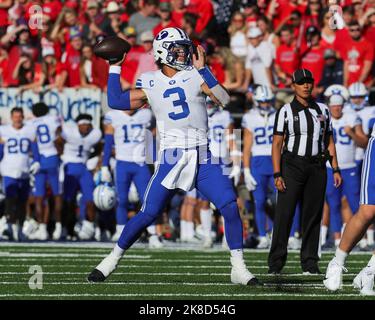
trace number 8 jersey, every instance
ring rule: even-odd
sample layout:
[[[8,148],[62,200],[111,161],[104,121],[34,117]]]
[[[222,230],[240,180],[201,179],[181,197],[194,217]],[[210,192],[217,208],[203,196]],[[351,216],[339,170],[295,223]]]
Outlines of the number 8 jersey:
[[[201,85],[205,82],[194,67],[193,69],[178,72],[171,78],[166,76],[160,70],[153,72],[143,73],[136,83],[136,88],[143,89],[148,99],[148,101],[155,115],[160,138],[160,150],[175,148],[192,148],[201,145],[207,145],[208,141],[207,136],[208,128],[207,113],[205,100],[205,96],[201,89]]]

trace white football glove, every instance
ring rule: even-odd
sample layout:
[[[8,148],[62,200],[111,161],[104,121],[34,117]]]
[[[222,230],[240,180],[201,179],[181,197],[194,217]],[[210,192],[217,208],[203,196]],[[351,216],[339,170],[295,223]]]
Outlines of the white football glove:
[[[232,169],[229,176],[230,179],[234,179],[234,185],[236,186],[238,185],[241,173],[241,169],[238,165],[234,165],[232,168]]]
[[[252,175],[249,168],[245,168],[244,171],[244,176],[246,187],[249,191],[254,191],[256,189],[257,183],[253,176]]]
[[[32,163],[29,169],[29,173],[32,175],[35,175],[40,169],[40,163],[37,161],[36,161]]]
[[[112,181],[112,179],[110,171],[108,166],[102,166],[101,169],[101,181],[107,183],[113,182]]]

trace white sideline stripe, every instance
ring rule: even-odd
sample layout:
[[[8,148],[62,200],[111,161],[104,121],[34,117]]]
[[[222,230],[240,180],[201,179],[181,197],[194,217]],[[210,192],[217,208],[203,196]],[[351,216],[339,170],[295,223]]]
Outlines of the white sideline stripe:
[[[157,276],[161,275],[170,276],[174,275],[187,276],[228,276],[230,273],[218,273],[214,272],[210,273],[201,273],[179,272],[151,272],[153,273],[147,272],[116,272],[111,276],[118,275],[138,275]],[[293,276],[314,277],[312,276],[319,277],[319,276],[323,279],[324,275],[304,275],[301,273],[285,274],[281,274],[281,276],[277,276],[269,274],[255,273],[255,275],[273,277],[286,277]],[[87,272],[43,272],[43,275],[87,275]],[[30,275],[30,272],[0,272],[0,275],[18,275],[25,274]],[[357,275],[357,273],[345,273],[344,276],[352,276]]]
[[[209,294],[197,293],[170,293],[148,294],[139,293],[135,294],[120,294],[116,293],[112,294],[90,294],[86,293],[78,294],[72,294],[68,293],[64,294],[56,294],[52,293],[50,294],[0,294],[0,297],[66,297],[177,297],[175,296],[182,297],[180,296],[189,297],[283,297],[287,296],[306,297],[333,297],[337,296],[342,297],[362,297],[358,294],[333,294],[335,293],[327,294],[314,294],[292,293],[268,293],[270,294],[254,293],[237,294],[231,293]]]
[[[119,285],[128,286],[132,285],[137,286],[137,285],[156,286],[184,285],[185,286],[233,286],[233,283],[210,283],[188,282],[182,282],[184,283],[176,282],[127,282],[106,282],[105,285]],[[306,287],[318,289],[325,289],[324,285],[314,284],[303,284],[297,283],[299,284],[281,283],[283,284],[277,283],[268,283],[263,286],[268,287],[273,287],[277,286],[282,287]],[[45,282],[44,280],[43,285],[91,285],[87,281],[83,282]],[[20,285],[27,285],[27,282],[11,281],[1,281],[0,284],[9,285],[9,284]],[[343,284],[344,287],[352,287],[352,284]]]

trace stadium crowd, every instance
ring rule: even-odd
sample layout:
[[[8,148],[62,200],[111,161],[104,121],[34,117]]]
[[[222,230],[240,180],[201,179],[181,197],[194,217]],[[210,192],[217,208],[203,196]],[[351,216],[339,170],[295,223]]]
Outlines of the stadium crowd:
[[[207,62],[217,79],[230,92],[231,100],[227,107],[234,119],[233,126],[229,120],[224,129],[241,128],[241,118],[243,128],[250,130],[249,121],[244,116],[264,102],[258,96],[263,94],[265,102],[272,102],[272,107],[277,108],[291,100],[292,73],[300,67],[311,71],[315,80],[314,96],[321,102],[327,102],[327,88],[341,84],[343,101],[331,103],[361,106],[361,110],[375,104],[374,94],[371,88],[375,86],[374,46],[375,34],[375,0],[369,0],[173,0],[169,1],[147,0],[122,1],[70,0],[65,1],[45,0],[0,0],[0,87],[34,91],[38,93],[53,89],[61,91],[65,88],[97,88],[106,91],[109,64],[93,54],[93,46],[108,35],[121,37],[133,45],[122,67],[121,78],[123,88],[136,87],[139,76],[144,72],[157,70],[152,51],[153,38],[164,28],[177,27],[184,30],[195,45],[201,44],[206,50]],[[6,219],[6,204],[1,213],[0,229],[3,239],[33,239],[37,240],[87,238],[83,231],[86,214],[92,216],[97,212],[95,239],[100,240],[117,240],[122,229],[116,226],[115,209],[111,214],[98,212],[85,197],[62,202],[49,187],[44,207],[31,193],[27,205],[27,219],[17,237],[8,225]],[[196,194],[186,194],[181,192],[172,199],[164,214],[149,233],[158,236],[151,245],[157,247],[162,246],[161,238],[191,242],[202,242],[206,232],[201,228],[200,212],[214,209]],[[244,238],[248,247],[268,248],[271,230],[275,193],[273,188],[266,188],[267,198],[263,217],[257,213],[253,194],[248,192],[257,189],[250,182],[247,170],[236,182],[244,223]],[[53,233],[57,206],[64,217],[67,211],[77,212],[80,222],[59,220],[63,222],[60,232]],[[139,197],[132,184],[126,210],[129,217],[137,211]],[[91,147],[98,146],[90,157],[97,158],[90,170],[100,172],[103,144],[97,140]],[[211,236],[218,240],[223,236],[223,222],[215,215]],[[298,249],[298,221],[294,222],[290,246]],[[330,222],[327,204],[323,221],[322,234],[325,242]],[[353,213],[345,196],[342,201],[343,222]],[[374,245],[373,233],[370,229],[362,247]],[[87,125],[92,119],[84,115],[77,120],[78,126]],[[359,120],[363,127],[372,121],[371,112],[367,112],[367,118]],[[338,240],[341,234],[336,224],[330,233]],[[103,139],[109,123],[104,119],[102,127]],[[62,136],[66,148],[69,138],[66,132]],[[46,114],[36,108],[34,114],[38,117]],[[370,132],[367,127],[362,130],[367,136]],[[47,225],[48,229],[41,230],[40,225]],[[238,154],[238,150],[230,150],[231,154]],[[71,187],[63,180],[65,189]],[[64,232],[68,224],[71,229]],[[256,92],[261,87],[263,92]],[[257,220],[262,220],[262,227]]]

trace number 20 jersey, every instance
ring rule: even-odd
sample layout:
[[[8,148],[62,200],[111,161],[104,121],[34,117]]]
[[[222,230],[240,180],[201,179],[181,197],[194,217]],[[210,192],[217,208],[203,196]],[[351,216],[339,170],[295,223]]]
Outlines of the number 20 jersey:
[[[116,158],[117,160],[140,163],[144,163],[146,158],[145,151],[145,147],[146,129],[150,126],[152,118],[152,112],[148,109],[141,109],[132,115],[130,115],[125,112],[118,110],[114,110],[107,113],[104,118],[104,124],[111,125],[114,129],[114,135]]]
[[[136,83],[136,88],[143,89],[147,97],[152,110],[156,118],[157,126],[160,137],[160,150],[175,148],[192,148],[201,145],[207,145],[208,141],[207,135],[208,129],[207,113],[205,100],[205,96],[201,89],[201,85],[205,82],[195,68],[194,68],[190,70],[178,71],[171,79],[163,74],[161,70],[142,74]]]

